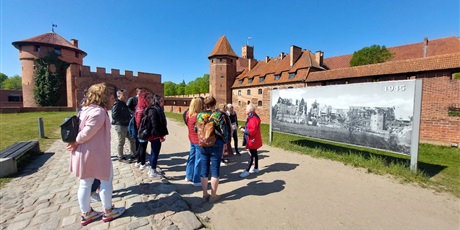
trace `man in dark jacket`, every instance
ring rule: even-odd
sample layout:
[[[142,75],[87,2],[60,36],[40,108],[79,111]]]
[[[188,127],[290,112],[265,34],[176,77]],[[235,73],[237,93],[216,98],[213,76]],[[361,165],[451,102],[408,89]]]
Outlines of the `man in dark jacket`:
[[[126,103],[128,107],[132,114],[134,114],[138,101],[138,97],[140,93],[145,91],[145,89],[141,88],[136,88],[136,95],[133,96],[128,99],[127,103]]]
[[[134,154],[136,149],[135,140],[131,138],[128,134],[128,125],[132,115],[131,114],[125,102],[126,100],[126,90],[117,90],[117,99],[114,103],[112,110],[112,124],[117,132],[118,140],[118,144],[117,149],[118,157],[120,161],[127,160],[127,157],[123,155],[123,150],[126,137],[129,141],[130,145],[131,154]]]

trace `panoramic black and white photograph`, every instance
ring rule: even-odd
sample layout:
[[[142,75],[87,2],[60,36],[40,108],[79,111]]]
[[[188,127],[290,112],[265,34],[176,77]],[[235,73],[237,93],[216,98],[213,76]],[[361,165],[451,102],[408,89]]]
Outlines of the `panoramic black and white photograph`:
[[[271,99],[272,129],[275,132],[289,133],[321,139],[380,149],[410,155],[411,138],[413,126],[415,80],[407,80],[340,85],[311,87],[292,89],[273,90]]]

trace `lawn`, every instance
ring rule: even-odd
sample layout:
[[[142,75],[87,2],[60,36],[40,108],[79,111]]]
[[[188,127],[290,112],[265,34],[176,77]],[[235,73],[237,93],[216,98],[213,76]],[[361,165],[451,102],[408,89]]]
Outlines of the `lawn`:
[[[416,183],[423,187],[428,187],[440,191],[449,192],[460,198],[460,149],[426,144],[419,144],[418,169],[417,173],[410,172],[410,157],[405,155],[395,154],[394,153],[330,142],[281,133],[273,133],[273,142],[269,143],[269,124],[261,124],[261,130],[264,144],[315,157],[320,158],[343,162],[344,164],[367,169],[367,173],[372,173],[380,175],[391,175],[402,183]],[[175,113],[166,113],[166,117],[183,122],[182,115]],[[244,125],[244,122],[239,122],[239,125]]]

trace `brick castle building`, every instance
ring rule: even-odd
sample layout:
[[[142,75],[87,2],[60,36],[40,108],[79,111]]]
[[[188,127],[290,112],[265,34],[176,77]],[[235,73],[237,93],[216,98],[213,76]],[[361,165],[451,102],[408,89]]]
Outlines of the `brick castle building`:
[[[19,50],[19,58],[21,62],[22,70],[22,95],[24,107],[37,107],[34,97],[33,91],[34,87],[34,74],[37,62],[37,59],[45,57],[50,51],[58,54],[60,59],[70,64],[66,71],[66,75],[62,80],[61,92],[64,97],[59,101],[59,106],[76,108],[79,102],[83,97],[83,91],[91,85],[96,83],[105,82],[111,90],[115,93],[117,89],[126,89],[130,95],[134,95],[136,87],[142,87],[156,94],[163,95],[164,90],[160,74],[146,73],[138,72],[138,76],[134,76],[132,71],[125,70],[124,75],[117,69],[111,69],[111,73],[106,73],[106,68],[97,67],[95,72],[90,72],[90,66],[83,66],[83,58],[88,54],[78,47],[78,40],[73,39],[69,42],[56,33],[51,32],[23,40],[11,43]]]
[[[241,119],[245,117],[244,111],[247,104],[252,103],[258,106],[257,110],[263,123],[268,123],[270,114],[270,91],[279,89],[369,82],[414,79],[421,79],[423,83],[422,108],[421,116],[420,137],[420,142],[449,145],[458,145],[460,141],[460,117],[449,115],[450,110],[460,111],[460,79],[455,79],[454,74],[460,72],[460,41],[458,37],[449,37],[429,41],[426,37],[423,42],[387,48],[394,55],[391,60],[383,63],[352,67],[348,66],[353,55],[324,58],[324,53],[320,51],[314,52],[295,46],[291,46],[289,55],[282,52],[278,57],[267,57],[263,60],[254,60],[254,47],[246,45],[242,47],[242,54],[239,58],[233,50],[226,37],[222,36],[218,40],[209,57],[210,63],[210,94],[215,96],[219,103],[232,103]]]

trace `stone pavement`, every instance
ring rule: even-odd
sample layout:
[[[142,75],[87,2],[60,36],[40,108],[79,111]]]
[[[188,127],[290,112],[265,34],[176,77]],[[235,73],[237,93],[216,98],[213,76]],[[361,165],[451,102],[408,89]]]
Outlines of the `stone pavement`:
[[[114,185],[113,202],[115,206],[126,206],[126,211],[122,216],[108,223],[98,220],[84,227],[80,226],[80,211],[77,198],[77,192],[79,180],[69,172],[69,152],[65,150],[66,144],[58,139],[43,155],[39,156],[26,166],[17,177],[0,190],[0,230],[33,229],[199,229],[204,227],[195,215],[190,210],[188,205],[177,191],[176,187],[169,179],[155,180],[147,176],[147,168],[142,171],[130,164],[117,161],[113,161],[114,171],[113,187]],[[117,137],[112,127],[112,155],[116,155]],[[100,202],[91,204],[95,210],[102,210]],[[124,146],[128,151],[128,142]]]

